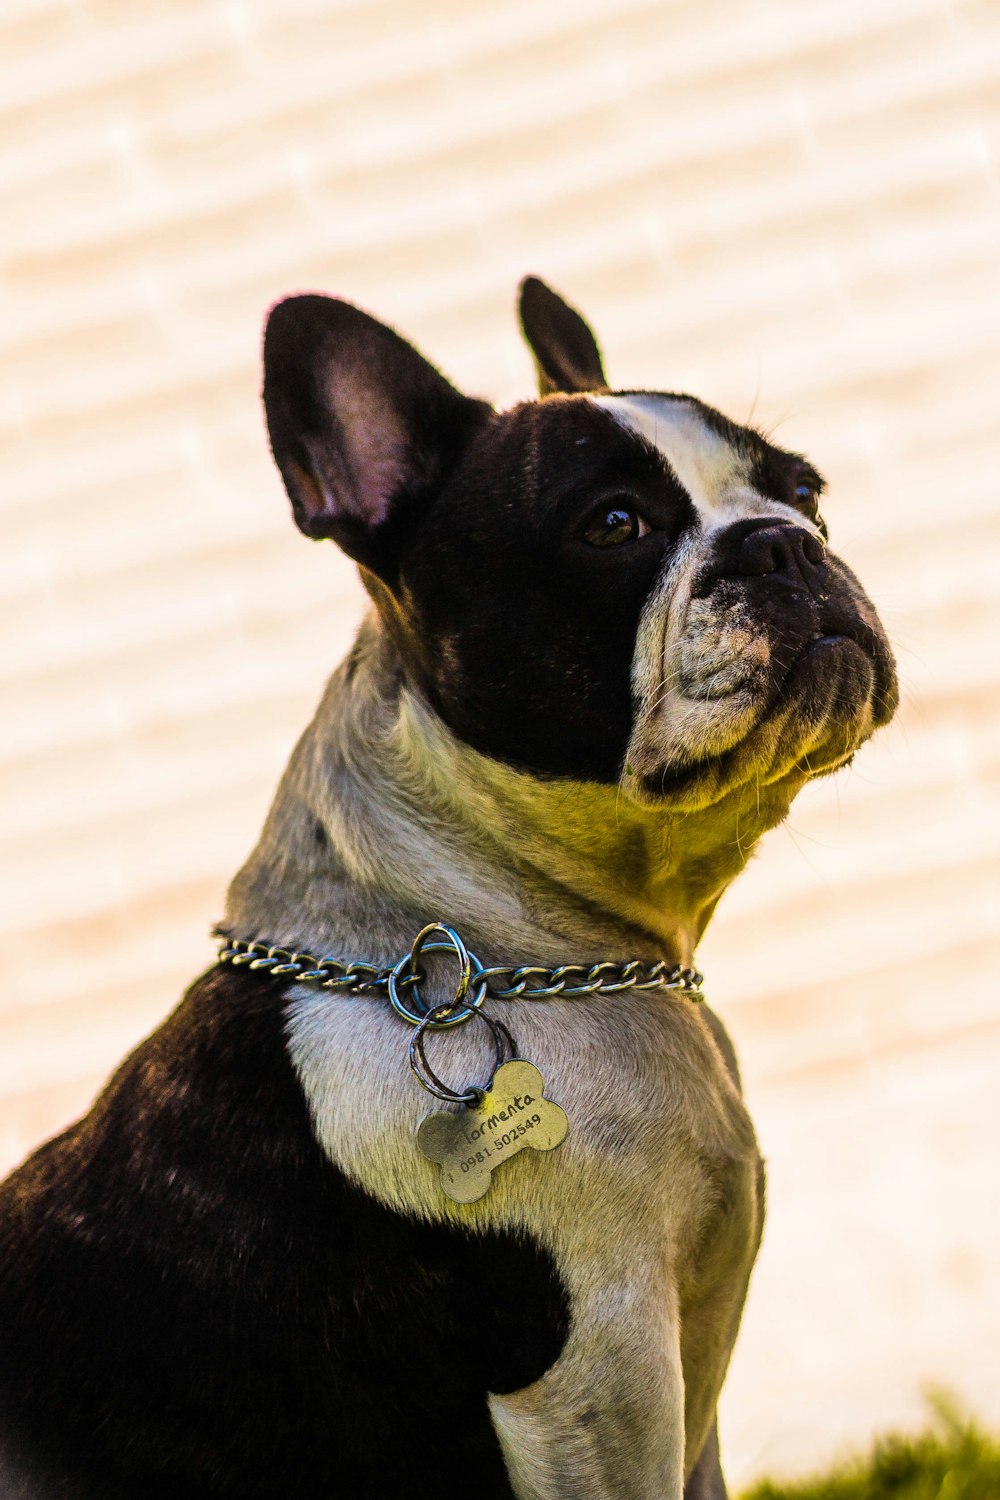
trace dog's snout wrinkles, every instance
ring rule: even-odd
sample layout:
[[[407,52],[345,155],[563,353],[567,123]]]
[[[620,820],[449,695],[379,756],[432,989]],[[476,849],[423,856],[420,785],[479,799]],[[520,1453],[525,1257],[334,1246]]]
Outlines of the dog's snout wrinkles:
[[[733,560],[734,576],[757,577],[777,573],[798,573],[807,580],[816,568],[824,562],[825,549],[820,539],[800,527],[782,523],[753,530],[744,536]]]

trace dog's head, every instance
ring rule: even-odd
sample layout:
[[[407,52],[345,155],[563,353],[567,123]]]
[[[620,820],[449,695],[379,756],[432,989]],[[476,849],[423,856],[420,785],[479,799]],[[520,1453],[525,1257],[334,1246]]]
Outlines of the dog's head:
[[[738,787],[806,777],[837,768],[895,709],[893,660],[874,608],[848,567],[830,551],[819,507],[823,482],[810,463],[687,395],[608,390],[596,341],[583,319],[542,283],[530,277],[522,286],[521,321],[539,370],[542,399],[502,412],[458,392],[397,334],[348,304],[318,296],[293,297],[274,307],[266,330],[264,395],[271,443],[300,527],[311,538],[332,537],[357,561],[414,686],[459,738],[493,759],[541,777],[619,784],[635,802],[687,809],[708,806]]]

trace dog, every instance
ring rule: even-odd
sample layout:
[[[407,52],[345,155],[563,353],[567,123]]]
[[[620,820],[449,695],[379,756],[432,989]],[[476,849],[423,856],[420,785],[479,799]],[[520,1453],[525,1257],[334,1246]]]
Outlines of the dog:
[[[723,891],[808,779],[840,768],[897,704],[893,658],[872,603],[828,545],[814,466],[690,396],[609,388],[596,339],[582,316],[536,277],[521,284],[521,324],[539,371],[540,398],[503,411],[459,392],[396,332],[347,303],[316,295],[293,296],[272,308],[264,341],[264,402],[272,450],[303,534],[336,542],[358,565],[373,607],[292,757],[256,848],[232,884],[221,929],[225,960],[195,982],[178,1009],[120,1068],[83,1120],[40,1149],[7,1181],[0,1198],[0,1418],[5,1496],[33,1500],[389,1497],[471,1493],[483,1500],[723,1500],[715,1411],[762,1229],[763,1172],[728,1036],[694,989],[693,951]],[[450,1103],[431,1117],[418,1079]]]

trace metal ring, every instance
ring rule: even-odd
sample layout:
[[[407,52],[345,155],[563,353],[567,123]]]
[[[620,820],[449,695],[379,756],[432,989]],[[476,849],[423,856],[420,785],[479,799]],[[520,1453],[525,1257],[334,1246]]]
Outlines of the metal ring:
[[[476,956],[469,951],[456,931],[442,923],[432,923],[421,929],[410,950],[391,970],[387,984],[389,998],[396,1013],[410,1024],[419,1027],[433,1014],[441,1013],[440,1018],[430,1022],[435,1029],[461,1024],[478,1012],[486,997],[487,985],[481,978],[483,967]],[[417,963],[420,953],[451,952],[458,958],[460,965],[459,981],[452,1000],[428,1007],[419,992],[416,976]],[[408,983],[410,1005],[402,998],[399,987]],[[428,935],[439,932],[444,934],[444,940],[430,941]],[[463,1004],[471,986],[473,990],[472,999]]]
[[[516,1056],[516,1044],[508,1028],[500,1021],[481,1010],[470,1011],[486,1024],[494,1040],[495,1052],[494,1064],[484,1085],[471,1085],[463,1091],[451,1090],[434,1072],[427,1061],[425,1049],[425,1034],[430,1029],[436,1029],[452,1023],[435,1019],[439,1011],[446,1011],[450,1008],[447,1004],[431,1007],[419,1023],[410,1041],[408,1051],[411,1070],[422,1087],[436,1097],[448,1103],[474,1104],[484,1093],[504,1060],[505,1050],[509,1049],[509,1057]]]

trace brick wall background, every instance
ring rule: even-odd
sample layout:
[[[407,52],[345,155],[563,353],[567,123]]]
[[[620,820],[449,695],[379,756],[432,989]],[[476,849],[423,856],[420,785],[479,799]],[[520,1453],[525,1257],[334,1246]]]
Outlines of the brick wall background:
[[[293,288],[340,292],[400,326],[463,387],[508,402],[530,391],[530,364],[513,325],[513,285],[527,269],[548,277],[594,319],[613,381],[689,390],[809,453],[830,478],[832,535],[879,601],[899,654],[905,699],[897,723],[837,778],[808,790],[726,901],[700,953],[713,1000],[735,1032],[770,1169],[771,1219],[722,1413],[731,1476],[804,1466],[892,1421],[920,1421],[922,1386],[942,1382],[989,1417],[1000,1412],[999,1181],[1000,718],[998,469],[1000,9],[984,0],[545,0],[438,0],[6,0],[0,15],[0,702],[1,829],[0,1166],[81,1112],[113,1062],[158,1020],[213,952],[206,934],[229,876],[252,843],[282,764],[363,608],[359,585],[338,553],[297,536],[268,456],[257,402],[259,326],[267,304]]]

